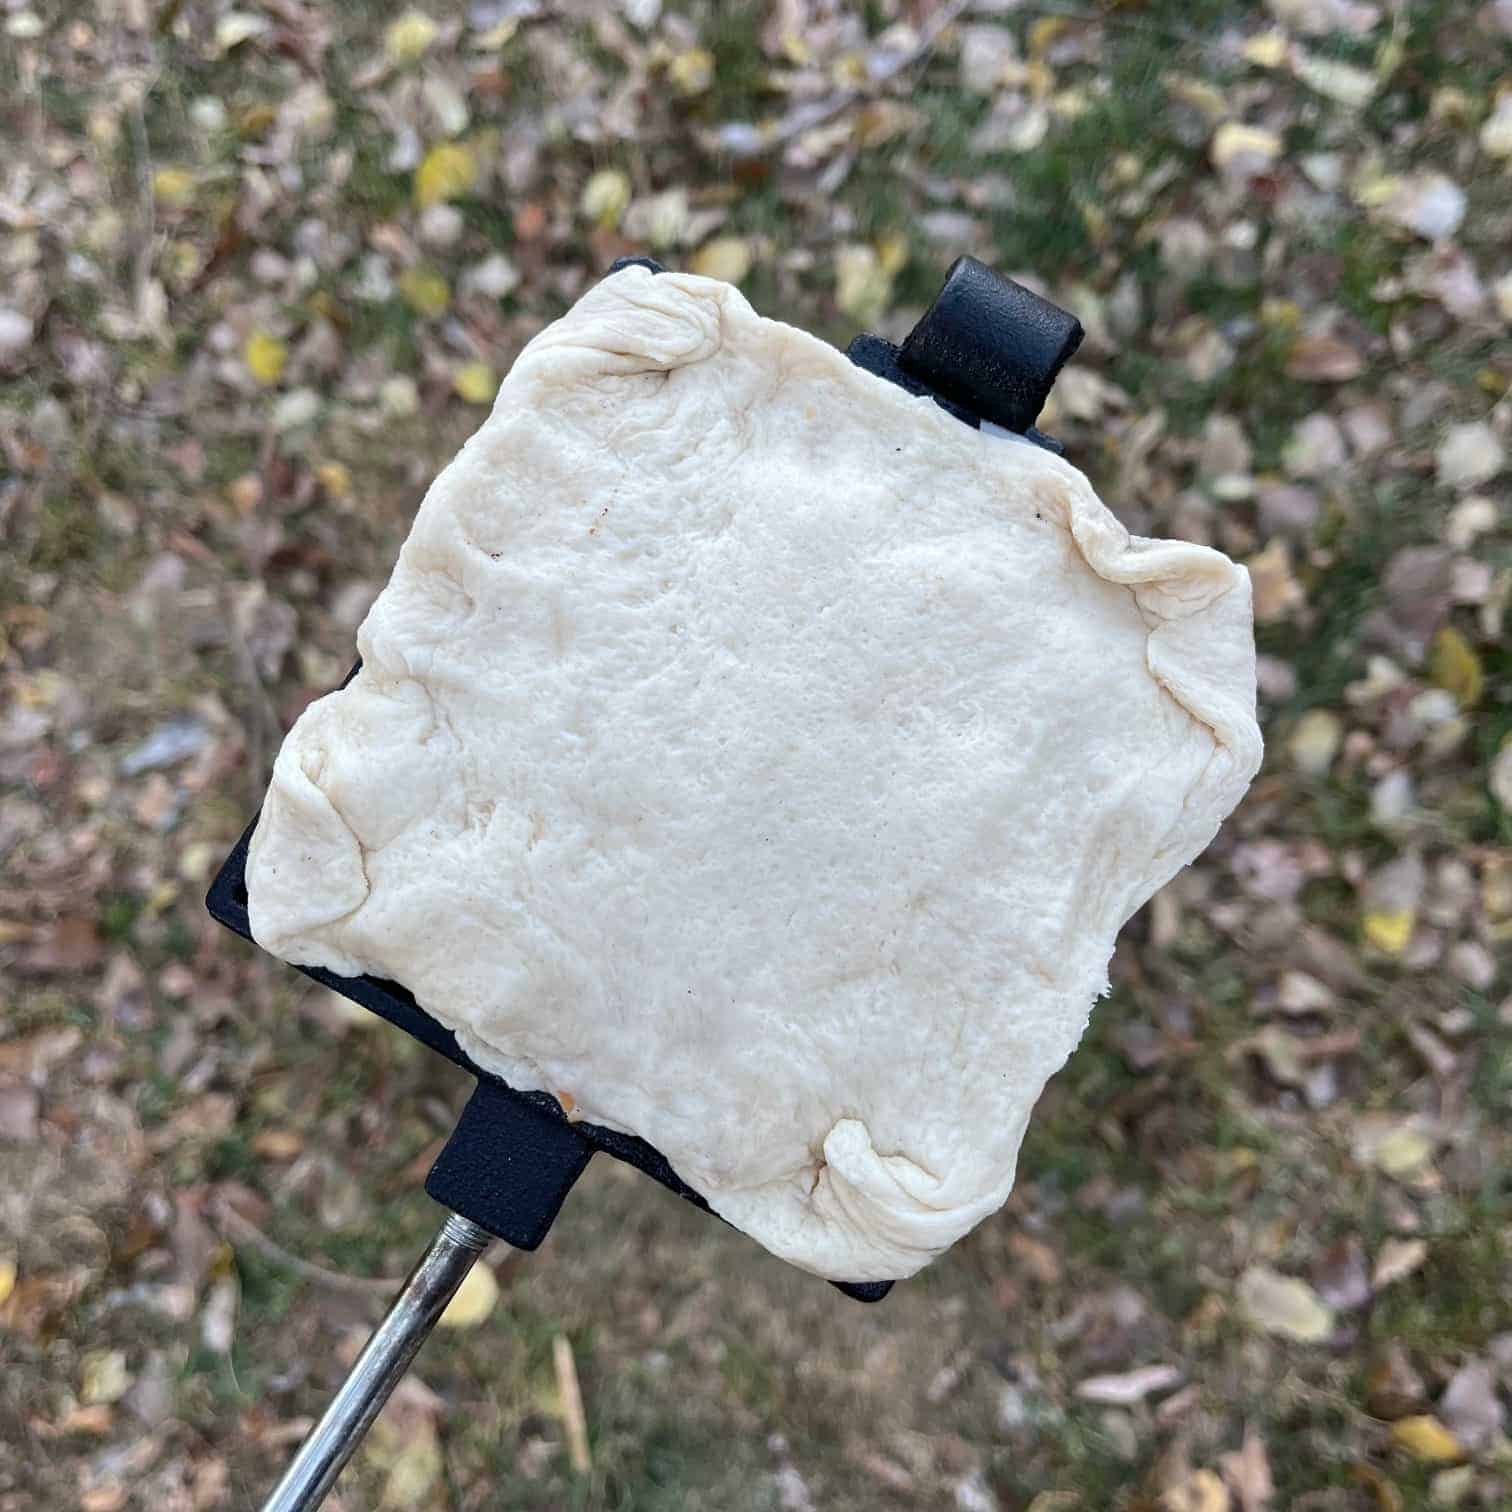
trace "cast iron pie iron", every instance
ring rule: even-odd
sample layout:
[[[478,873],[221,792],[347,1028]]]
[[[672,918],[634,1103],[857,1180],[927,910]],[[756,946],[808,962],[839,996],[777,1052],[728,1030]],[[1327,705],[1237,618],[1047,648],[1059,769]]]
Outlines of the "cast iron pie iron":
[[[426,1192],[450,1212],[440,1232],[265,1507],[265,1512],[292,1512],[318,1506],[468,1270],[494,1237],[524,1251],[538,1248],[591,1155],[601,1150],[633,1166],[706,1212],[710,1207],[644,1139],[582,1121],[571,1121],[555,1097],[542,1091],[517,1091],[467,1058],[451,1031],[420,1009],[403,984],[370,976],[342,977],[324,969],[299,967],[310,978],[369,1009],[476,1077],[476,1088],[426,1181]],[[1073,316],[968,256],[955,261],[935,302],[900,346],[866,333],[855,338],[846,352],[851,362],[915,395],[927,395],[962,423],[977,429],[985,422],[1059,454],[1061,447],[1033,427],[1056,377],[1083,337]],[[206,903],[213,918],[250,940],[245,869],[255,816],[212,882]],[[855,1300],[875,1303],[887,1294],[893,1282],[830,1283]],[[610,273],[630,265],[665,271],[649,258],[616,261]]]

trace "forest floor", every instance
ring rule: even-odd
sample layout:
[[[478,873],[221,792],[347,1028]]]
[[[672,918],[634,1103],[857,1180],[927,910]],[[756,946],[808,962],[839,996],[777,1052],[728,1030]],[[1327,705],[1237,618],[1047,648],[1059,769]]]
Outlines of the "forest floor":
[[[1132,529],[1217,544],[1254,574],[1267,766],[1216,844],[1126,927],[1091,1033],[1041,1101],[1007,1208],[878,1306],[858,1306],[607,1158],[597,1159],[537,1254],[493,1254],[468,1311],[431,1341],[330,1505],[430,1509],[1131,1509],[1329,1512],[1512,1505],[1512,980],[1512,518],[1512,5],[1351,0],[912,4],[480,1],[422,12],[377,4],[0,3],[0,1189],[0,1511],[255,1508],[439,1218],[421,1183],[470,1086],[452,1066],[212,924],[204,887],[258,803],[282,730],[339,679],[426,484],[473,429],[519,348],[626,251],[737,281],[757,309],[843,344],[859,328],[905,333],[958,253],[972,252],[1078,312],[1089,334],[1042,421]],[[556,1340],[576,1360],[592,1468],[573,1469]]]

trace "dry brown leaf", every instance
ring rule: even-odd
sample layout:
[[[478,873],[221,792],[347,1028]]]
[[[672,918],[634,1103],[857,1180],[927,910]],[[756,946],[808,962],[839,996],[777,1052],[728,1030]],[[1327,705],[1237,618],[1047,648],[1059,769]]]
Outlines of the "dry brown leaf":
[[[1220,1455],[1218,1463],[1223,1476],[1239,1507],[1239,1512],[1266,1512],[1274,1495],[1274,1485],[1265,1442],[1252,1426],[1246,1429],[1241,1449]]]
[[[1381,1290],[1408,1276],[1421,1267],[1428,1254],[1428,1245],[1423,1239],[1388,1239],[1382,1245],[1376,1259],[1372,1273],[1372,1285],[1377,1290]]]

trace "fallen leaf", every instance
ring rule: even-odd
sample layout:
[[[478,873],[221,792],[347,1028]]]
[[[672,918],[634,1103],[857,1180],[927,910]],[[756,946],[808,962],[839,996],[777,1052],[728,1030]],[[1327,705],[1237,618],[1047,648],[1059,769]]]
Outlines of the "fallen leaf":
[[[1462,710],[1473,708],[1480,701],[1484,684],[1484,674],[1479,656],[1462,634],[1452,626],[1443,626],[1433,638],[1428,667],[1432,681],[1452,694]]]
[[[240,1295],[238,1282],[234,1271],[228,1269],[210,1286],[200,1317],[200,1339],[205,1348],[222,1355],[229,1354],[234,1337]]]
[[[103,1437],[113,1431],[116,1413],[109,1403],[100,1403],[95,1405],[73,1407],[60,1418],[53,1427],[60,1434],[77,1433]]]
[[[1512,270],[1496,279],[1491,288],[1498,312],[1506,323],[1512,324]]]
[[[1355,347],[1335,336],[1327,334],[1302,335],[1293,346],[1287,360],[1286,373],[1288,377],[1304,381],[1342,383],[1358,377],[1365,367],[1363,355]]]
[[[1297,478],[1327,477],[1333,474],[1347,463],[1348,455],[1342,431],[1330,415],[1315,412],[1302,420],[1293,431],[1282,451],[1283,467],[1290,476]]]
[[[243,353],[244,362],[255,380],[265,387],[274,386],[279,380],[287,363],[288,349],[284,342],[264,331],[259,330],[251,333],[244,344]]]
[[[1465,1458],[1465,1449],[1450,1430],[1433,1415],[1423,1414],[1403,1418],[1391,1425],[1392,1442],[1416,1459],[1426,1462],[1452,1462]]]
[[[478,176],[478,164],[474,152],[463,143],[445,142],[432,147],[421,161],[414,175],[414,195],[417,205],[424,208],[447,202],[465,195],[475,186]]]
[[[632,239],[648,243],[654,249],[665,249],[682,245],[687,238],[692,222],[687,190],[677,187],[654,195],[639,197],[632,202],[623,219],[623,233]]]
[[[841,311],[863,325],[874,323],[891,300],[893,280],[885,271],[875,248],[866,244],[847,244],[837,248],[835,255],[836,299]]]
[[[453,374],[453,388],[458,395],[469,403],[479,405],[491,404],[498,390],[499,380],[493,368],[487,362],[473,361],[462,365]]]
[[[631,200],[632,192],[629,178],[623,171],[616,169],[602,169],[591,175],[584,187],[580,200],[580,209],[584,217],[606,230],[611,230],[618,226]]]
[[[155,170],[152,179],[153,198],[162,206],[172,209],[182,209],[193,200],[197,180],[192,172],[184,168],[168,166]]]
[[[376,1434],[368,1454],[386,1473],[380,1504],[386,1509],[429,1509],[438,1505],[437,1492],[445,1467],[433,1414],[412,1412],[405,1415],[402,1428],[386,1426]]]
[[[1414,910],[1404,908],[1366,912],[1362,919],[1362,931],[1367,941],[1376,948],[1391,956],[1402,956],[1410,942],[1415,926],[1416,915]]]
[[[1238,178],[1251,178],[1268,171],[1279,156],[1282,148],[1281,138],[1273,131],[1229,121],[1220,125],[1214,134],[1210,148],[1211,160],[1220,171]]]
[[[722,236],[705,243],[689,260],[689,270],[693,273],[738,285],[748,274],[752,265],[752,253],[748,239],[736,236]]]
[[[1430,1498],[1432,1506],[1440,1508],[1456,1508],[1464,1502],[1474,1488],[1476,1470],[1473,1465],[1464,1465],[1441,1471],[1434,1475],[1430,1484]]]
[[[1351,109],[1359,109],[1372,99],[1378,87],[1378,79],[1372,72],[1341,61],[1306,53],[1298,47],[1292,56],[1291,65],[1294,76],[1311,90]]]
[[[1423,1239],[1386,1239],[1380,1248],[1372,1272],[1372,1286],[1379,1291],[1410,1275],[1422,1266],[1428,1254],[1428,1245]]]
[[[480,1260],[469,1271],[438,1321],[440,1327],[456,1330],[477,1328],[490,1315],[498,1299],[499,1287],[492,1269]]]
[[[1512,88],[1503,87],[1498,93],[1494,109],[1482,125],[1479,135],[1480,148],[1489,156],[1497,158],[1512,158]]]
[[[132,1377],[127,1368],[125,1353],[119,1350],[91,1350],[84,1355],[81,1364],[81,1379],[80,1398],[86,1406],[109,1404],[119,1401],[132,1384]]]
[[[315,477],[325,495],[334,502],[342,502],[350,497],[352,489],[352,480],[350,471],[345,464],[334,461],[327,461],[317,465],[314,470]]]
[[[715,59],[712,53],[702,47],[694,47],[679,53],[672,59],[667,68],[668,77],[679,93],[685,97],[692,97],[707,91],[713,83],[715,75]]]
[[[438,317],[446,311],[450,302],[450,289],[446,279],[432,268],[415,267],[404,270],[397,279],[397,286],[406,303],[420,315],[430,318]]]
[[[1062,1267],[1058,1256],[1051,1246],[1020,1231],[1015,1231],[1008,1237],[1008,1248],[1018,1262],[1040,1283],[1049,1286],[1057,1284],[1062,1277]]]
[[[1431,1157],[1435,1144],[1424,1132],[1409,1122],[1401,1122],[1374,1115],[1363,1115],[1355,1121],[1353,1147],[1355,1158],[1363,1164],[1370,1164],[1395,1177],[1404,1177],[1419,1171]]]
[[[1405,176],[1385,186],[1381,198],[1380,213],[1385,219],[1427,240],[1438,241],[1451,237],[1460,227],[1466,208],[1466,197],[1463,189],[1440,171],[1426,171]]]
[[[1333,1311],[1325,1305],[1307,1283],[1297,1278],[1283,1275],[1263,1266],[1253,1266],[1242,1275],[1238,1283],[1237,1298],[1241,1310],[1253,1325],[1263,1331],[1306,1343],[1315,1343],[1327,1338],[1334,1331]]]
[[[44,974],[90,970],[99,960],[104,949],[94,919],[80,917],[66,917],[55,921],[34,935],[29,946],[21,955],[21,964],[29,971]],[[51,1043],[43,1036],[38,1036],[38,1043]]]
[[[1287,742],[1287,750],[1298,769],[1309,776],[1322,777],[1327,775],[1342,743],[1343,731],[1342,721],[1332,711],[1322,708],[1310,710],[1301,717]]]
[[[217,21],[214,34],[215,52],[217,56],[223,56],[244,42],[265,34],[271,27],[266,17],[245,11],[229,11]]]
[[[304,1150],[304,1138],[295,1131],[283,1129],[268,1129],[260,1132],[252,1140],[253,1151],[264,1158],[277,1161],[287,1161],[295,1158]]]
[[[1241,1449],[1220,1455],[1218,1462],[1222,1475],[1239,1504],[1240,1512],[1264,1512],[1274,1495],[1274,1483],[1264,1441],[1253,1428],[1247,1428]]]
[[[1241,56],[1248,62],[1258,67],[1270,69],[1279,67],[1286,59],[1290,46],[1286,33],[1278,28],[1247,38],[1241,50]]]
[[[1148,1365],[1124,1373],[1094,1376],[1079,1382],[1074,1393],[1083,1400],[1117,1406],[1130,1405],[1142,1401],[1151,1394],[1167,1391],[1181,1383],[1185,1377],[1180,1369],[1170,1365]]]
[[[1354,1477],[1371,1492],[1377,1512],[1405,1512],[1401,1494],[1393,1483],[1375,1466],[1362,1462],[1354,1466]]]
[[[1473,489],[1493,479],[1501,470],[1505,461],[1505,450],[1490,426],[1482,421],[1449,426],[1435,451],[1436,477],[1441,485],[1460,490]]]
[[[2,1309],[14,1291],[18,1273],[17,1262],[14,1253],[0,1254],[0,1309]]]
[[[1367,1380],[1366,1405],[1374,1415],[1389,1420],[1401,1418],[1411,1413],[1423,1403],[1425,1392],[1423,1381],[1413,1368],[1402,1346],[1392,1341],[1383,1356],[1372,1365]]]
[[[78,1502],[80,1512],[119,1512],[126,1505],[129,1495],[126,1486],[118,1482],[109,1482],[91,1488],[80,1495]]]
[[[1254,616],[1257,623],[1268,624],[1284,620],[1305,602],[1305,594],[1292,569],[1292,549],[1290,543],[1277,536],[1260,552],[1248,558],[1245,564],[1252,582]]]
[[[439,27],[432,18],[417,10],[410,10],[391,23],[384,32],[384,50],[391,62],[401,65],[415,62],[429,50],[438,35]]]
[[[1499,804],[1512,814],[1512,737],[1504,737],[1501,745],[1492,761],[1488,775],[1488,786]]]
[[[1450,1381],[1438,1403],[1438,1412],[1453,1436],[1470,1452],[1475,1452],[1500,1440],[1505,1422],[1505,1413],[1497,1394],[1496,1378],[1489,1364],[1482,1360],[1472,1359],[1459,1368]]]
[[[1159,1505],[1163,1512],[1227,1512],[1231,1504],[1229,1495],[1224,1483],[1216,1473],[1207,1469],[1200,1469],[1162,1492]]]

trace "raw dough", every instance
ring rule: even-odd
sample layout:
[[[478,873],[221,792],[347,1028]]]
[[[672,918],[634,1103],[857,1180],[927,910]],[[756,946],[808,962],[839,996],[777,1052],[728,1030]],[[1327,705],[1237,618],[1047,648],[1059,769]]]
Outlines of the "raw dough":
[[[302,714],[281,748],[247,868],[253,934],[287,961],[401,980],[476,1061],[520,1088],[553,1090],[582,1117],[646,1137],[718,1212],[782,1258],[829,1278],[859,1281],[908,1276],[1005,1202],[1032,1104],[1081,1037],[1122,922],[1210,841],[1259,763],[1249,578],[1225,556],[1197,545],[1130,538],[1074,468],[1040,449],[983,435],[855,366],[818,338],[756,315],[735,288],[710,279],[630,268],[600,283],[521,353],[487,421],[429,489],[391,579],[360,629],[361,674]]]

